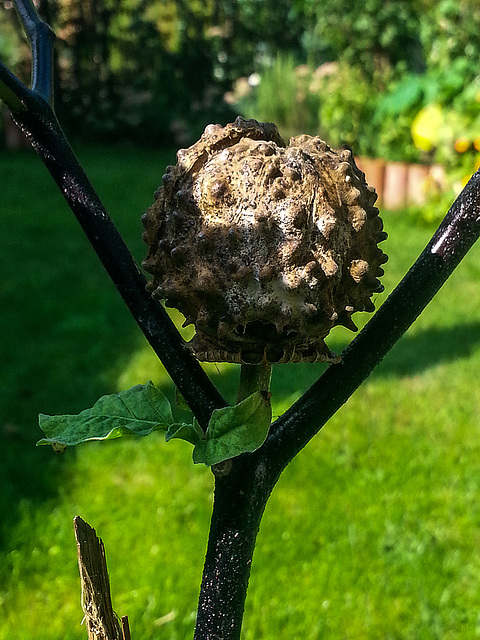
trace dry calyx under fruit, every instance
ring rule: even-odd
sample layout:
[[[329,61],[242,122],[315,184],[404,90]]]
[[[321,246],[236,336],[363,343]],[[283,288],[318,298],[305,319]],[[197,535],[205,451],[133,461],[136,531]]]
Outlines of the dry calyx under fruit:
[[[373,311],[372,294],[383,290],[380,280],[387,257],[377,245],[386,238],[375,203],[377,196],[355,164],[350,149],[333,150],[318,137],[304,135],[292,138],[287,147],[274,125],[239,118],[227,126],[209,125],[199,141],[189,148],[178,152],[176,166],[168,167],[154,204],[143,217],[144,237],[150,249],[142,266],[153,276],[148,286],[152,294],[183,313],[187,324],[195,323],[196,334],[189,344],[199,360],[245,363],[304,361],[337,361],[324,342],[331,328],[339,324],[357,330],[350,316],[356,311]]]

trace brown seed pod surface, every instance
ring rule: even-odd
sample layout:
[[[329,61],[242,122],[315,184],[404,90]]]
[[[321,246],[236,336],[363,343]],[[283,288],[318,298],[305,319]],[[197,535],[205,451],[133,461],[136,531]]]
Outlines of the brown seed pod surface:
[[[183,313],[187,323],[195,323],[196,335],[189,344],[199,360],[245,363],[303,361],[337,361],[324,342],[331,328],[339,324],[357,330],[350,316],[356,311],[373,311],[372,294],[384,289],[379,280],[387,258],[377,244],[386,238],[375,203],[377,195],[355,164],[350,149],[333,150],[318,137],[304,135],[292,138],[287,147],[274,125],[239,118],[227,126],[209,125],[199,141],[189,148],[178,152],[176,166],[168,167],[154,204],[143,217],[144,236],[150,248],[142,266],[153,276],[148,286],[152,294]]]

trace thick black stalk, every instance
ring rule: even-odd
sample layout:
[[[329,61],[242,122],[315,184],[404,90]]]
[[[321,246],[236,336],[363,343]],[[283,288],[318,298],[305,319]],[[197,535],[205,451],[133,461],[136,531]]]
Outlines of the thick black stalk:
[[[57,184],[127,306],[203,428],[206,429],[212,411],[227,404],[188,349],[176,328],[161,305],[153,300],[145,288],[145,279],[74,154],[61,129],[51,105],[53,94],[53,82],[52,67],[54,35],[50,27],[41,20],[31,0],[15,0],[15,6],[32,45],[32,90],[23,85],[4,65],[0,63],[0,96],[10,109],[14,120],[27,135]]]
[[[52,110],[42,98],[29,100],[28,110],[21,110],[13,116],[16,122],[25,132],[58,186],[120,294],[151,345],[163,363],[176,385],[202,426],[206,427],[213,409],[226,405],[225,401],[206,375],[200,365],[190,353],[183,340],[162,306],[154,300],[145,288],[146,281],[76,158],[64,136]]]
[[[223,476],[217,476],[215,482],[214,504],[207,550],[201,587],[194,640],[239,640],[253,552],[261,518],[267,501],[274,484],[268,470],[268,463],[266,459],[244,455],[233,460],[230,472]]]

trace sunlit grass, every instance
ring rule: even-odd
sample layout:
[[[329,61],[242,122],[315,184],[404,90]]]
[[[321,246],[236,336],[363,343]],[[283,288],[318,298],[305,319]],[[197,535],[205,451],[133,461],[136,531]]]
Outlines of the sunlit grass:
[[[0,640],[76,640],[85,639],[72,519],[77,513],[94,526],[106,545],[115,608],[120,615],[129,614],[133,638],[183,640],[191,637],[208,530],[213,484],[209,470],[191,463],[191,446],[178,440],[165,444],[161,434],[81,446],[60,456],[33,445],[41,435],[36,424],[36,413],[76,412],[91,405],[100,395],[152,379],[174,399],[167,375],[140,334],[54,187],[35,156],[0,154],[2,240],[0,294],[2,381],[0,388],[0,509]],[[480,368],[480,258],[476,247],[420,318],[369,379],[285,471],[267,506],[254,559],[243,634],[244,640],[384,639],[419,640],[475,638],[480,634],[480,435],[479,431],[480,389],[476,373]],[[172,155],[124,149],[82,152],[88,171],[138,259],[144,254],[139,221]],[[424,245],[432,231],[412,225],[399,213],[384,215],[390,237],[384,248],[390,256],[384,281],[390,291]],[[322,372],[324,365],[280,365],[274,369],[272,388],[275,415],[282,413]],[[238,370],[236,366],[208,365],[208,372],[231,401],[235,398]],[[333,333],[329,345],[339,351],[353,335],[340,330]]]

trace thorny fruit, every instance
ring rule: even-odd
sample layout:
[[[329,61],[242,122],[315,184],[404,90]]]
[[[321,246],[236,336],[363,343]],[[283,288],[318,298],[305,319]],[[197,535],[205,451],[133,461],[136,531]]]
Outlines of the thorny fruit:
[[[355,164],[350,149],[332,149],[318,137],[303,135],[292,138],[286,147],[275,125],[237,118],[235,122],[226,126],[208,125],[198,143],[177,153],[177,165],[168,167],[154,204],[143,217],[144,237],[150,249],[142,266],[153,276],[148,286],[152,294],[183,313],[187,324],[195,323],[196,335],[189,344],[199,360],[245,363],[303,361],[337,361],[323,340],[333,326],[340,325],[357,330],[350,316],[356,311],[373,311],[372,294],[383,290],[380,280],[387,257],[377,245],[386,237],[375,203],[377,196]]]

